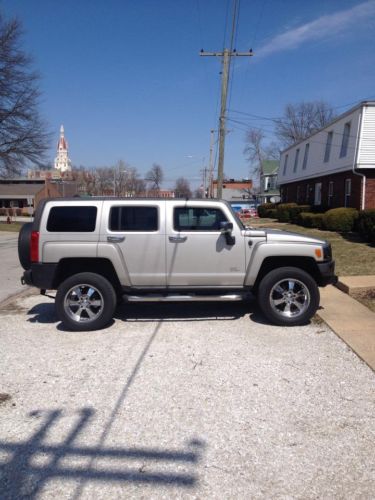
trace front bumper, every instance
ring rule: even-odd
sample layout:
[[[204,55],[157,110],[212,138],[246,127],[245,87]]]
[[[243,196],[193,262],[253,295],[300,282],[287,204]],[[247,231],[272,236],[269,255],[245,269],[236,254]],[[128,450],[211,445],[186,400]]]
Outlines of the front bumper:
[[[56,272],[57,264],[42,264],[36,263],[31,265],[31,269],[25,270],[21,279],[21,284],[33,286],[42,289],[54,289],[55,276]]]
[[[338,277],[334,274],[335,266],[335,262],[334,260],[330,260],[330,261],[318,263],[319,275],[320,273],[319,280],[319,286],[325,286],[329,284],[336,284],[338,280]]]

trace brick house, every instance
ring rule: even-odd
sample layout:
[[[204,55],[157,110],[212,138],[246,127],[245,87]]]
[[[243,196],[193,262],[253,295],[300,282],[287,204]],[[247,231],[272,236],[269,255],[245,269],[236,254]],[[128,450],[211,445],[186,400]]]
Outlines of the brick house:
[[[307,138],[292,145],[281,152],[278,180],[283,202],[296,202],[300,204],[308,204],[323,208],[350,207],[360,209],[375,208],[375,101],[367,101],[360,104],[339,116],[327,125]]]

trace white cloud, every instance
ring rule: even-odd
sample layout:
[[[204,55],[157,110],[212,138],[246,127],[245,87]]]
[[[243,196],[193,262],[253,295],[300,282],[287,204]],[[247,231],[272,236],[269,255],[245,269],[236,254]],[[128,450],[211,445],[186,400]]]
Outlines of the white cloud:
[[[375,0],[369,0],[350,9],[337,12],[333,14],[322,16],[315,20],[276,36],[260,48],[256,53],[257,58],[262,57],[278,52],[293,49],[298,47],[304,43],[309,41],[318,40],[340,33],[349,26],[361,20],[375,16]]]

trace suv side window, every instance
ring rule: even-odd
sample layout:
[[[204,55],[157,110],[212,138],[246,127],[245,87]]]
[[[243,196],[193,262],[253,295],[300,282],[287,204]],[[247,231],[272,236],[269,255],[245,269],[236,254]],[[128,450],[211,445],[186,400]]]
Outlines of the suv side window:
[[[84,206],[80,205],[78,206],[56,206],[51,208],[49,214],[47,224],[47,232],[93,232],[95,231],[97,212],[97,207],[93,206]]]
[[[227,218],[221,210],[216,208],[196,207],[176,207],[174,210],[174,229],[177,231],[220,231],[220,222],[227,222]]]
[[[109,229],[112,231],[158,231],[158,211],[157,207],[143,206],[115,206],[110,209],[109,224]]]

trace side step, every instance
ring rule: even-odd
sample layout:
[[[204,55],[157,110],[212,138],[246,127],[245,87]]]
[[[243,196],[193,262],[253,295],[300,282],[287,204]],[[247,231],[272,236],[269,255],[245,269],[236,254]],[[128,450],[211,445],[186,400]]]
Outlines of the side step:
[[[246,294],[233,294],[211,295],[188,294],[188,295],[177,294],[173,295],[147,294],[149,295],[141,295],[137,296],[133,295],[124,295],[123,297],[125,301],[130,302],[198,302],[213,302],[236,301],[240,301],[245,298]]]

